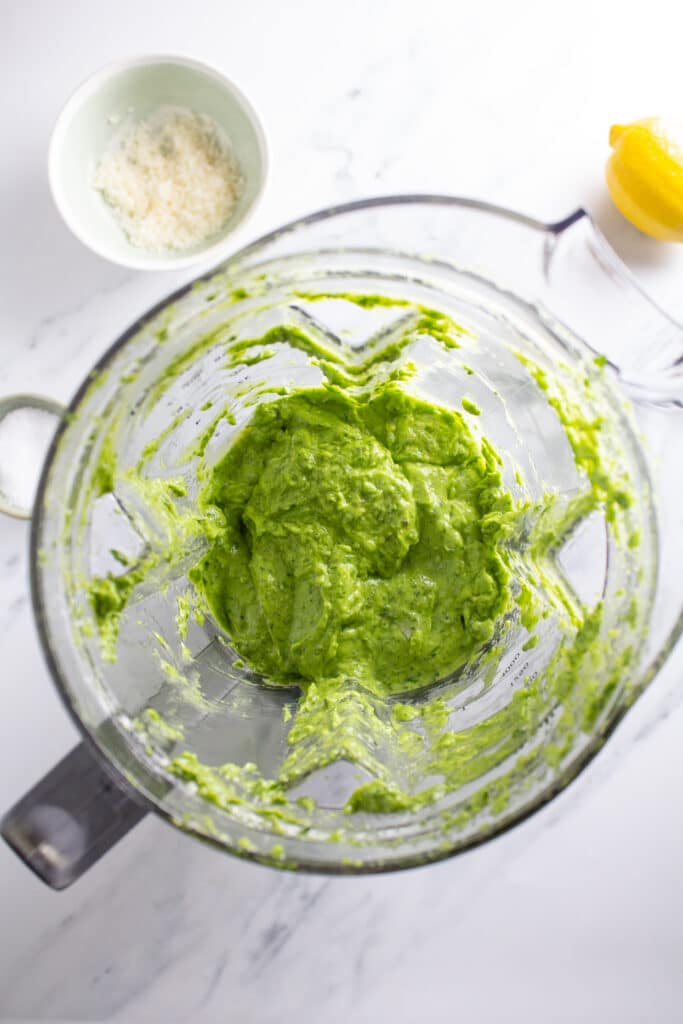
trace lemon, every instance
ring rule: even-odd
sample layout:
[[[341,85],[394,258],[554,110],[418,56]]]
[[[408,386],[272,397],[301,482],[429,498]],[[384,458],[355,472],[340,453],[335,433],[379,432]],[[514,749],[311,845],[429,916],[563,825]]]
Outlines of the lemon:
[[[671,128],[658,118],[647,118],[625,125],[612,125],[608,139],[613,151],[606,166],[606,180],[612,199],[625,217],[646,234],[662,240],[683,242],[683,142],[677,142]]]

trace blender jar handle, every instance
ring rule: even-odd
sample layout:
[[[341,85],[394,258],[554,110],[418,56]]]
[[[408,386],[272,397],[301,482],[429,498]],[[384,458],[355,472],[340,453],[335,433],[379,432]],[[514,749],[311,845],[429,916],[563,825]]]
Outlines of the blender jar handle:
[[[40,879],[54,889],[64,889],[77,879],[146,815],[146,809],[131,798],[104,770],[85,743],[80,743],[4,815],[0,827],[0,833],[13,850]]]
[[[32,512],[33,499],[45,458],[56,429],[65,412],[64,407],[51,399],[29,394],[20,394],[0,399],[0,512],[21,519],[30,519]]]
[[[47,884],[57,890],[65,888],[79,877],[145,816],[146,810],[130,796],[122,781],[115,782],[105,771],[86,743],[80,743],[45,776],[1,819],[0,834],[20,858]],[[0,399],[0,512],[22,519],[30,519],[32,512],[33,498],[48,449],[65,410],[58,402],[39,396],[24,394]]]

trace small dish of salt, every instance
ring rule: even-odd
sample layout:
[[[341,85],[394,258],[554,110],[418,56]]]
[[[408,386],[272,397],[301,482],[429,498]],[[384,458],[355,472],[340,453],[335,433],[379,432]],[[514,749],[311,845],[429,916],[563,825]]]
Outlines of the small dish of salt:
[[[66,104],[53,129],[48,158],[49,181],[55,203],[71,231],[96,253],[114,262],[139,269],[168,269],[185,267],[211,256],[218,257],[235,242],[236,229],[243,227],[262,193],[267,170],[267,153],[264,132],[255,111],[237,88],[218,71],[190,59],[175,57],[137,58],[105,67],[82,84]]]

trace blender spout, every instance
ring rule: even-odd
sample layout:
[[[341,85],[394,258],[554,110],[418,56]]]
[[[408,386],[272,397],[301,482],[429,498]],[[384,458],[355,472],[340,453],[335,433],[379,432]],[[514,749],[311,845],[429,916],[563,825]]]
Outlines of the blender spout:
[[[604,358],[617,373],[624,389],[634,401],[683,407],[683,326],[658,305],[642,288],[636,278],[617,255],[586,212],[579,210],[562,221],[547,226],[543,260],[543,285],[538,303],[542,317],[551,328],[561,335],[562,323],[569,324],[599,359]]]

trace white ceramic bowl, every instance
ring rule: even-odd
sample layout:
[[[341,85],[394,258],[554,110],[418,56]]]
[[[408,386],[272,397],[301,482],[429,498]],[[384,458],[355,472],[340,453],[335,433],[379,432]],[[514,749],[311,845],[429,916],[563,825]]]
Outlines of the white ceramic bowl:
[[[171,269],[188,266],[210,255],[218,255],[230,246],[236,229],[244,224],[262,193],[267,171],[267,152],[264,132],[255,111],[234,84],[213,68],[187,58],[168,56],[134,58],[108,65],[87,79],[68,100],[55,125],[49,146],[48,167],[50,187],[57,207],[69,228],[83,243],[101,256],[118,264],[140,269]],[[148,252],[132,245],[126,237],[113,212],[93,185],[94,172],[103,151],[125,117],[144,118],[160,106],[167,105],[184,107],[210,116],[230,138],[244,178],[244,187],[230,219],[218,236],[190,251],[161,253]]]

